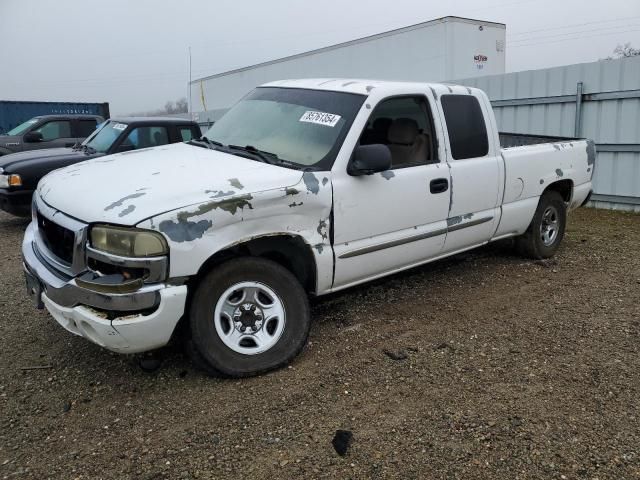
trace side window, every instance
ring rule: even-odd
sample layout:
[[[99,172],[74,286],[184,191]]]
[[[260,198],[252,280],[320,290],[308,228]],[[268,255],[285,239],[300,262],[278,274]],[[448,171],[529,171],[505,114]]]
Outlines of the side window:
[[[431,116],[428,104],[423,97],[398,97],[385,100],[377,105],[370,117],[366,127],[360,138],[360,145],[375,144],[384,144],[388,146],[392,155],[392,169],[437,162],[435,152]]]
[[[481,108],[477,98],[469,95],[442,95],[441,101],[448,131],[452,157],[457,160],[487,156],[488,151],[488,137],[485,122]]]
[[[191,140],[194,136],[192,128],[189,126],[180,126],[182,127],[178,127],[180,136],[182,140],[183,141],[187,141]]]
[[[96,129],[97,125],[96,120],[88,119],[80,119],[77,123],[78,128],[77,129],[77,137],[84,138],[88,137]]]
[[[44,141],[49,141],[54,140],[60,138],[71,138],[71,126],[69,121],[50,121],[33,131],[41,133]]]
[[[157,146],[167,144],[169,143],[167,129],[164,127],[154,126],[152,127],[139,127],[132,130],[123,142],[121,146],[132,147],[129,149],[139,149]]]

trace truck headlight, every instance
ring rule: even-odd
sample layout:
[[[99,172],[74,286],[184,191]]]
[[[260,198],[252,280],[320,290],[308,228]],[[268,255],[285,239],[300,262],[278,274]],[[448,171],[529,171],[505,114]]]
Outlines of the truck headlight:
[[[7,188],[13,186],[22,186],[21,176],[17,174],[4,174],[0,176],[0,188]]]
[[[168,248],[165,238],[160,234],[156,232],[132,228],[97,225],[90,230],[90,242],[92,247],[103,252],[125,257],[152,257],[166,255],[168,252]]]

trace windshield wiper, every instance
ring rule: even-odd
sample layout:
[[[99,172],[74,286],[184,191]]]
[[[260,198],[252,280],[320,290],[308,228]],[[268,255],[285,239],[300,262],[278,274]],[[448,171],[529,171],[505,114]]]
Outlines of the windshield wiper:
[[[264,162],[270,164],[277,164],[286,162],[279,158],[277,154],[257,149],[257,148],[251,145],[242,146],[236,145],[228,145],[227,148],[235,150],[240,150],[248,153],[258,158]]]
[[[208,148],[213,150],[217,150],[218,149],[213,147],[221,147],[225,146],[222,143],[209,139],[205,136],[203,136],[198,139],[192,139],[185,143],[187,143],[192,145],[205,146]]]
[[[88,154],[92,154],[97,152],[98,151],[94,148],[88,145],[84,144],[79,144],[77,143],[73,145],[72,149],[75,151],[81,150]]]

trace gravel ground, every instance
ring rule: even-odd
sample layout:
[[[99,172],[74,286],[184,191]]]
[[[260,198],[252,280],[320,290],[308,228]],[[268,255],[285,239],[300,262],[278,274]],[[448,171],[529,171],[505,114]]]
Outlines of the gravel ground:
[[[520,478],[571,479],[640,478],[640,363],[638,342],[640,330],[640,219],[638,215],[582,209],[572,215],[563,246],[554,261],[532,262],[518,257],[505,245],[489,246],[313,302],[314,323],[309,345],[291,367],[265,376],[239,381],[211,379],[194,370],[179,349],[161,350],[162,367],[152,373],[144,373],[135,357],[114,355],[64,331],[44,312],[34,310],[24,292],[19,246],[25,222],[0,214],[1,293],[0,298],[0,478],[72,479],[275,478]],[[345,457],[338,456],[331,444],[336,429],[351,430],[354,438]],[[48,366],[39,370],[24,370],[33,366]]]

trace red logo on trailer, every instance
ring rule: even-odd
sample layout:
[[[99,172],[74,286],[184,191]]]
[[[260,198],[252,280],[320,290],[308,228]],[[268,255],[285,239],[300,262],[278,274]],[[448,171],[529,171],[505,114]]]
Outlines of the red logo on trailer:
[[[478,70],[482,70],[484,68],[484,64],[488,61],[488,57],[486,55],[478,54],[474,56],[474,61]]]

